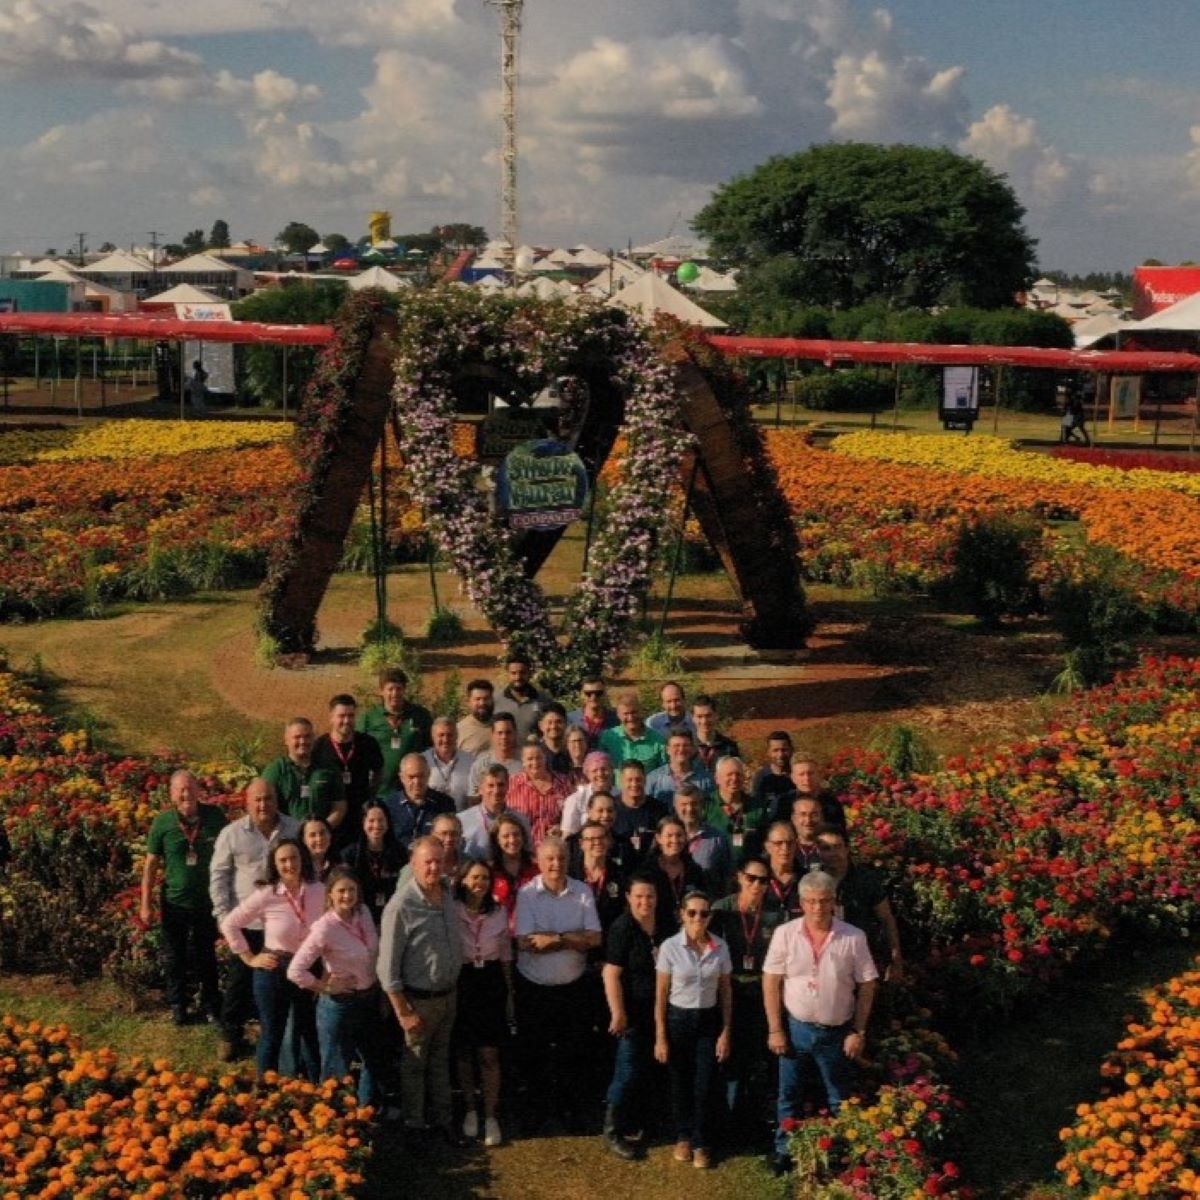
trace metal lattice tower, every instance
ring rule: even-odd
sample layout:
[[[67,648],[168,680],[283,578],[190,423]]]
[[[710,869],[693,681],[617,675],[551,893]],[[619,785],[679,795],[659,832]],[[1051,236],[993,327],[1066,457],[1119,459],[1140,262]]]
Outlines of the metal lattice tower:
[[[501,17],[502,51],[501,62],[503,97],[502,102],[501,203],[502,236],[508,243],[509,248],[505,256],[508,260],[510,286],[515,280],[515,257],[518,241],[517,134],[517,98],[519,38],[524,0],[484,0],[489,4],[498,9]]]

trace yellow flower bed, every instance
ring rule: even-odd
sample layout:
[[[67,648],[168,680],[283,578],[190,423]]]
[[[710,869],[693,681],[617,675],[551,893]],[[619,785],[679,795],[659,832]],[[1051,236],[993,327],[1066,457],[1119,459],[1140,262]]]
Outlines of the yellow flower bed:
[[[1076,462],[1043,454],[1018,450],[1009,440],[987,434],[953,437],[937,434],[919,434],[864,431],[839,436],[832,445],[833,452],[853,458],[886,461],[1051,484],[1079,484],[1127,491],[1169,490],[1200,498],[1200,474],[1136,468],[1128,470]]]
[[[233,449],[272,443],[290,438],[293,426],[288,422],[168,421],[130,419],[104,421],[91,426],[65,429],[21,430],[0,433],[0,465],[57,461],[138,459],[172,456],[195,451]]]

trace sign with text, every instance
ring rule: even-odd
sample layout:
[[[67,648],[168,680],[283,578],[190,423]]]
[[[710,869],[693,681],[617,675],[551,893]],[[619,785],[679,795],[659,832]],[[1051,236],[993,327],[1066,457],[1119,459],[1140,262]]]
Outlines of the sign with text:
[[[1142,380],[1142,376],[1113,376],[1111,388],[1110,419],[1137,418],[1140,405]]]
[[[559,528],[580,517],[589,489],[587,471],[580,457],[562,442],[551,438],[526,442],[509,453],[497,473],[497,504],[514,529],[550,529]]]
[[[978,369],[970,366],[945,366],[943,370],[943,390],[939,416],[946,428],[969,428],[978,417],[979,402]]]
[[[476,457],[485,462],[499,463],[514,450],[530,441],[545,437],[547,430],[545,418],[539,411],[520,407],[506,407],[486,417],[476,428]]]
[[[230,305],[214,303],[178,303],[174,305],[176,318],[194,321],[227,321],[232,320]]]
[[[1139,266],[1134,268],[1132,316],[1139,320],[1171,306],[1188,297],[1200,292],[1200,266]]]

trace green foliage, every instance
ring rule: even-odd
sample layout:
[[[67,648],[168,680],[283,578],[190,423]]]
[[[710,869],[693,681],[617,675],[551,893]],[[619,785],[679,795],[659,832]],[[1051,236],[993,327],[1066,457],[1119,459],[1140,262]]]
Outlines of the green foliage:
[[[420,656],[414,647],[406,641],[399,626],[386,619],[371,622],[364,632],[359,660],[360,670],[369,677],[374,677],[382,670],[390,668],[402,668],[409,677],[407,696],[416,703],[421,701],[423,686],[422,678],[423,670]]]
[[[208,247],[216,249],[227,249],[231,244],[231,238],[228,223],[223,219],[217,219],[214,223],[208,239]]]
[[[718,255],[743,268],[741,287],[748,295],[771,294],[803,303],[850,307],[876,297],[890,304],[925,307],[948,303],[968,303],[988,308],[1006,306],[1033,278],[1033,242],[1023,228],[1024,211],[1007,181],[982,163],[944,148],[831,142],[791,156],[776,156],[749,173],[720,186],[692,224]]]
[[[254,654],[255,664],[261,668],[272,669],[277,666],[282,649],[279,641],[269,633],[262,631],[258,636],[255,647]]]
[[[351,246],[350,240],[340,233],[330,233],[322,236],[321,241],[335,258],[342,252]]]
[[[332,280],[314,284],[305,282],[259,292],[238,302],[232,309],[235,320],[296,324],[325,324],[331,322],[346,296],[346,285]],[[242,389],[263,407],[277,407],[280,403],[283,391],[283,348],[276,346],[261,345],[244,347]],[[317,347],[288,347],[287,352],[287,386],[289,407],[298,405],[311,374],[319,352]]]
[[[893,399],[893,385],[890,377],[881,377],[874,371],[864,368],[816,373],[803,376],[796,382],[796,394],[800,404],[807,408],[820,411],[877,411],[891,406]]]
[[[927,773],[935,769],[937,764],[937,755],[925,737],[913,727],[905,724],[893,724],[881,728],[869,741],[869,748],[879,753],[895,773],[902,775],[910,775],[916,773]]]
[[[1030,575],[1041,535],[1036,521],[1000,514],[984,514],[961,525],[955,542],[950,587],[962,604],[988,628],[996,628],[1003,617],[1028,614],[1033,608],[1037,593]]]
[[[180,245],[185,254],[189,255],[201,252],[205,249],[206,241],[203,229],[194,229],[185,234]]]
[[[1076,563],[1053,580],[1045,590],[1046,610],[1066,645],[1068,660],[1064,676],[1077,677],[1090,686],[1107,680],[1119,669],[1132,663],[1135,656],[1135,640],[1149,629],[1150,615],[1138,596],[1135,574],[1121,555],[1110,547],[1087,545]]]
[[[464,630],[463,622],[459,614],[451,608],[438,607],[431,612],[426,628],[426,637],[431,645],[440,646],[454,645],[461,640]]]
[[[276,241],[290,254],[303,254],[313,245],[320,240],[318,233],[310,226],[302,222],[290,221],[276,236]]]
[[[461,673],[457,668],[453,668],[444,676],[440,690],[432,705],[431,710],[435,716],[441,716],[456,721],[465,715],[464,686]]]

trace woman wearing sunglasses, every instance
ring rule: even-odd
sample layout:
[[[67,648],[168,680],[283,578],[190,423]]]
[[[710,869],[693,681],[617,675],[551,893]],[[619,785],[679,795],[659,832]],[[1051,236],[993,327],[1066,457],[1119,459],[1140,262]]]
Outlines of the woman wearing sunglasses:
[[[773,1083],[767,1077],[770,1065],[760,1051],[767,1035],[761,980],[762,966],[774,929],[786,919],[784,913],[765,904],[772,876],[770,867],[764,857],[748,856],[737,873],[738,892],[714,903],[710,931],[726,941],[732,962],[733,1038],[730,1057],[723,1066],[726,1104],[734,1124],[728,1133],[739,1140],[761,1131],[767,1097],[773,1093]]]
[[[731,960],[726,942],[710,933],[711,905],[707,893],[693,889],[685,892],[679,910],[682,929],[660,945],[656,967],[654,1058],[669,1067],[673,1116],[677,1139],[673,1158],[703,1170],[711,1166],[709,1128],[717,1063],[724,1063],[730,1056],[732,1027]]]

